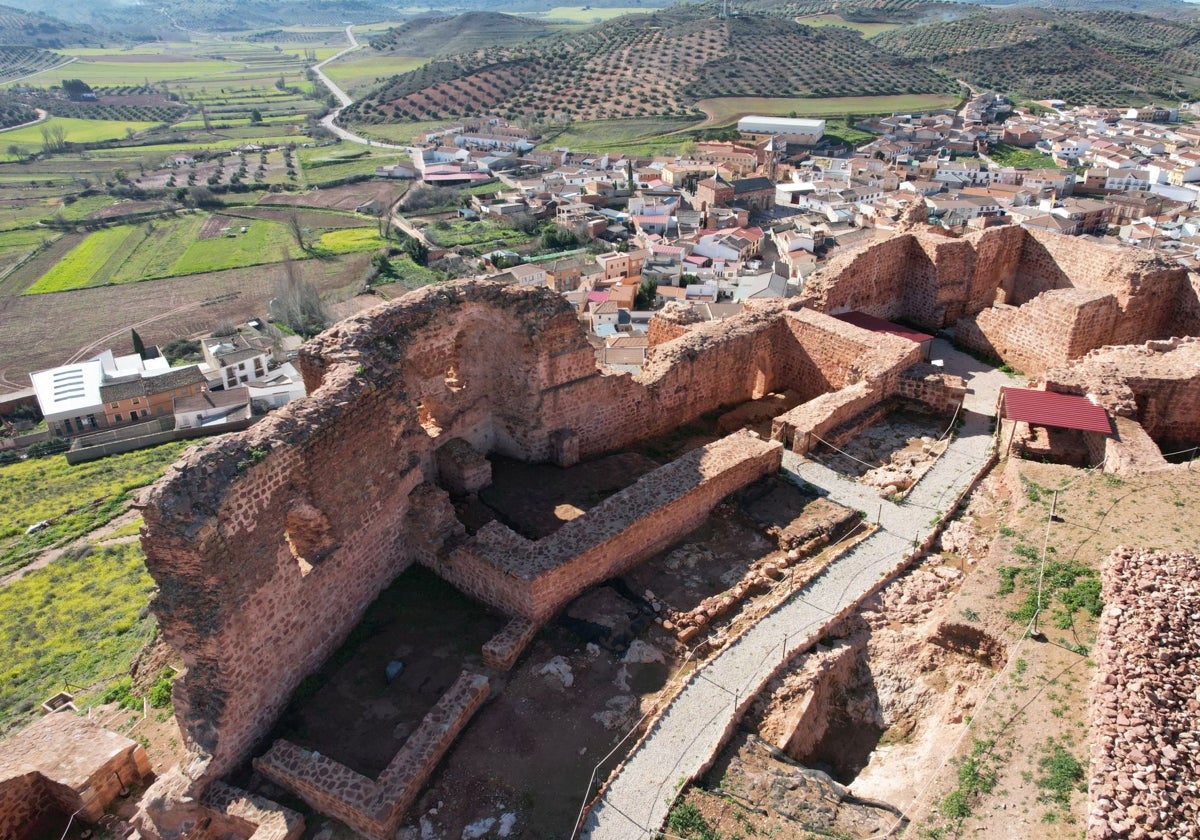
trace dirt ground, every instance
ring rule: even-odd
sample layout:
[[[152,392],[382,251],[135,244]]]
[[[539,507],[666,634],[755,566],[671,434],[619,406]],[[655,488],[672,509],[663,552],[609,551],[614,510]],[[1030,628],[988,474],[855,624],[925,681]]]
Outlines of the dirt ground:
[[[835,448],[822,443],[810,456],[842,474],[856,477],[861,483],[882,489],[891,489],[901,493],[916,483],[948,445],[949,438],[945,435],[949,419],[938,415],[895,409]]]
[[[378,200],[386,202],[390,205],[400,198],[407,189],[407,184],[403,182],[380,180],[373,180],[299,193],[272,193],[265,196],[259,203],[263,205],[288,205],[343,210],[351,210],[371,200]]]
[[[830,646],[798,658],[787,676],[775,682],[744,722],[745,737],[735,740],[702,783],[686,792],[672,820],[694,827],[685,837],[706,836],[700,830],[720,831],[721,836],[874,836],[880,813],[890,828],[904,815],[900,836],[1056,839],[1083,834],[1089,737],[1086,714],[1098,602],[1089,602],[1090,583],[1113,548],[1121,543],[1162,550],[1194,549],[1200,537],[1200,525],[1186,515],[1200,500],[1200,473],[1123,480],[1066,466],[1011,459],[997,467],[943,534],[940,549],[883,590],[825,640]],[[776,755],[770,772],[792,780],[762,795],[762,768],[745,766],[745,738],[760,738],[769,749],[803,746],[802,758],[820,782],[796,783],[787,750]],[[1075,760],[1078,772],[1055,785],[1048,761],[1062,751]],[[1043,642],[1030,635],[1040,571],[1044,604],[1037,623]],[[844,659],[830,666],[832,654],[844,648]],[[837,793],[837,780],[848,785],[844,795]]]

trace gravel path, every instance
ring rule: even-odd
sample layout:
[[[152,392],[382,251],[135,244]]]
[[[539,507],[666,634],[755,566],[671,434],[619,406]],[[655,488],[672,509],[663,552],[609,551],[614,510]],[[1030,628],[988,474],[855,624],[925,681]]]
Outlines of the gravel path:
[[[992,437],[989,428],[1000,386],[1011,380],[939,340],[934,343],[933,358],[944,360],[945,370],[967,378],[970,390],[964,403],[964,423],[953,442],[902,503],[881,502],[877,492],[848,480],[821,465],[785,452],[783,470],[819,488],[833,500],[879,518],[880,528],[837,560],[785,604],[773,611],[694,675],[674,699],[622,767],[589,814],[580,837],[590,840],[629,840],[654,836],[680,789],[706,767],[740,717],[740,713],[783,660],[815,643],[826,627],[853,610],[879,580],[906,566],[915,543],[930,533],[940,519],[940,514],[969,484],[986,461]]]

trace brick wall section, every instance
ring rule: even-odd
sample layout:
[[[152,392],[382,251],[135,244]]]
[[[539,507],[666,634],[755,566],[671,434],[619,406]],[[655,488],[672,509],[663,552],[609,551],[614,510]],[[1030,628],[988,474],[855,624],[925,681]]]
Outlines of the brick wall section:
[[[249,793],[239,788],[220,782],[215,782],[208,788],[202,804],[215,814],[246,826],[242,833],[249,840],[297,840],[304,831],[305,823],[303,817],[295,811]]]
[[[515,618],[482,647],[482,660],[485,667],[501,671],[506,671],[511,669],[523,651],[536,635],[541,625],[527,618]]]
[[[926,363],[919,363],[906,369],[900,374],[897,392],[899,396],[922,403],[936,412],[944,414],[953,414],[962,405],[967,389],[965,381],[960,377],[942,372],[940,368]]]
[[[92,824],[99,819],[124,786],[130,787],[151,773],[151,768],[144,749],[135,742],[121,735],[103,729],[85,718],[64,712],[42,717],[0,745],[0,838],[25,837],[34,831],[40,818],[55,809],[65,816],[79,811],[79,819]]]
[[[722,498],[760,477],[779,470],[783,451],[779,443],[763,441],[748,432],[739,432],[694,451],[646,475],[541,540],[529,541],[497,521],[488,524],[467,542],[432,563],[434,570],[462,591],[510,615],[542,623],[587,587],[626,571],[696,528]]]
[[[28,840],[45,834],[48,827],[42,822],[57,810],[61,810],[51,795],[44,777],[39,773],[31,771],[23,774],[0,779],[0,838],[7,840]]]
[[[1005,225],[955,239],[916,229],[836,258],[807,280],[801,299],[809,308],[835,313],[856,309],[886,319],[912,322],[929,332],[954,325],[959,339],[976,350],[996,356],[1026,372],[1039,373],[1106,344],[1122,344],[1200,332],[1200,281],[1193,281],[1183,269],[1133,250]]]
[[[454,740],[488,696],[489,684],[485,676],[464,672],[439,700],[377,779],[372,780],[329,758],[301,748],[285,740],[278,740],[265,755],[254,760],[255,769],[300,797],[319,812],[343,822],[373,840],[390,840],[420,790]]]

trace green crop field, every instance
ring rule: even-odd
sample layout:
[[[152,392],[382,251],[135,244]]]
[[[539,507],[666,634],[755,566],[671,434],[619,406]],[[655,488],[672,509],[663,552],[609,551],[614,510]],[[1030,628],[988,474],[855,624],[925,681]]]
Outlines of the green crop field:
[[[815,27],[832,26],[840,26],[850,28],[859,31],[864,37],[868,38],[897,28],[904,24],[889,22],[883,23],[848,21],[835,14],[822,14],[799,17],[795,20],[802,25]]]
[[[135,490],[152,482],[160,476],[166,466],[176,460],[188,444],[172,443],[71,466],[61,454],[0,467],[0,572],[7,572],[27,564],[42,550],[74,540],[103,525],[124,511]],[[50,521],[49,527],[26,535],[27,527],[43,520]]]
[[[129,225],[102,230],[92,233],[31,287],[27,289],[26,294],[37,294],[64,291],[90,286],[96,273],[137,229]]]
[[[115,55],[83,57],[69,67],[70,77],[80,79],[92,86],[119,85],[140,85],[147,81],[159,83],[208,78],[238,71],[242,65],[232,62],[179,56],[180,60],[158,60],[163,56],[143,55]],[[25,81],[31,84],[57,83],[59,78],[45,79],[39,75]],[[60,77],[68,68],[55,71]]]
[[[283,224],[272,221],[229,217],[230,234],[203,239],[197,237],[208,216],[191,216],[163,220],[141,225],[126,225],[102,230],[91,234],[27,290],[25,295],[66,291],[102,285],[128,283],[279,262],[285,252],[293,258],[302,258],[303,254]]]
[[[4,145],[15,144],[40,149],[45,141],[41,130],[53,126],[60,126],[65,132],[64,139],[68,142],[85,143],[124,138],[129,130],[142,131],[153,127],[156,123],[76,119],[55,117],[37,125],[29,126],[0,134],[0,141]]]
[[[560,133],[546,136],[541,145],[548,147],[565,147],[575,151],[594,153],[613,152],[646,155],[675,150],[690,138],[677,135],[698,123],[695,118],[676,119],[668,118],[630,119],[586,121],[573,123]]]
[[[33,230],[16,230],[0,231],[0,256],[4,257],[6,261],[13,260],[21,255],[30,251],[44,243],[58,238],[61,234],[56,231],[44,229],[37,229]]]
[[[321,250],[329,253],[338,254],[376,250],[382,247],[385,243],[374,228],[361,227],[329,231],[320,236],[317,247]]]
[[[931,94],[822,98],[794,98],[730,97],[701,100],[697,105],[710,116],[706,124],[713,126],[723,126],[734,122],[741,117],[749,115],[812,117],[828,117],[849,114],[867,115],[914,111],[925,111],[957,106],[959,96],[947,94]]]
[[[425,236],[432,242],[442,247],[473,246],[485,245],[496,248],[513,246],[527,243],[532,240],[531,236],[513,228],[505,227],[489,220],[470,221],[460,220],[435,222],[424,229]]]
[[[348,55],[344,58],[325,66],[323,70],[334,82],[353,93],[357,89],[374,85],[378,79],[385,79],[393,75],[414,70],[428,62],[429,58],[404,56],[378,55],[360,50]]]
[[[154,589],[137,542],[102,547],[73,550],[47,567],[32,572],[0,589],[0,644],[6,653],[0,671],[0,732],[10,731],[40,712],[39,704],[71,683],[78,704],[95,700],[108,682],[127,673],[133,656],[154,636],[154,623],[146,608]]]

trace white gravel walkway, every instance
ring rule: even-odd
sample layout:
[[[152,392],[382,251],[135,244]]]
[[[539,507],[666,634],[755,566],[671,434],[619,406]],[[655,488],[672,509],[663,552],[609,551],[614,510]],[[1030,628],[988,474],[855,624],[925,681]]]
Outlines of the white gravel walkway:
[[[945,370],[969,380],[963,427],[947,449],[901,504],[882,502],[875,491],[863,487],[812,461],[785,452],[783,470],[825,492],[832,500],[866,512],[869,519],[880,518],[880,528],[833,563],[789,601],[776,609],[691,677],[618,772],[587,817],[580,837],[590,840],[632,840],[654,836],[680,789],[708,765],[740,717],[739,707],[745,707],[780,664],[797,651],[810,647],[839,615],[849,613],[878,581],[906,565],[915,543],[932,532],[945,509],[968,486],[987,459],[992,438],[988,428],[1000,386],[1011,382],[1006,376],[936,340],[932,356],[945,362]]]

